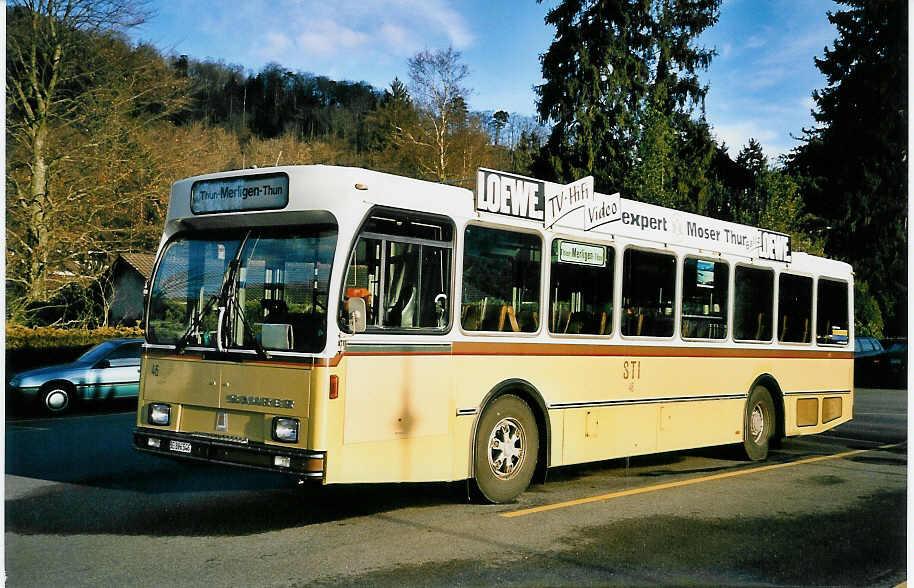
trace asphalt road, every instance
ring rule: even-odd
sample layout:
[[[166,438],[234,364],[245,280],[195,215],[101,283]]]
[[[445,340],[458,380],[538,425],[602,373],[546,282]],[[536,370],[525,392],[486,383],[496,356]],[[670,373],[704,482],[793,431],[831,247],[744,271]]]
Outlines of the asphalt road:
[[[323,487],[297,484],[285,477],[230,469],[186,465],[136,453],[131,449],[134,414],[115,410],[50,419],[6,420],[5,565],[8,586],[116,586],[485,585],[659,585],[822,585],[895,586],[906,579],[907,404],[904,390],[857,390],[855,420],[823,435],[789,439],[762,464],[747,464],[729,447],[609,461],[553,470],[546,484],[533,486],[515,504],[490,506],[467,503],[464,483]]]

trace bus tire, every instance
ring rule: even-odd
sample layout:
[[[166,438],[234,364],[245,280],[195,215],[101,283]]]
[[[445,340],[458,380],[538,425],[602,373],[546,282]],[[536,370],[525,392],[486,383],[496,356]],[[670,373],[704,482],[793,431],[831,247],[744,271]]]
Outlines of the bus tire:
[[[536,469],[539,446],[539,433],[534,414],[526,402],[514,394],[506,394],[496,398],[485,409],[478,424],[474,450],[475,484],[483,500],[493,503],[503,503],[512,501],[528,487]]]
[[[767,458],[770,441],[775,434],[777,427],[774,406],[770,392],[764,386],[758,385],[753,388],[749,396],[746,406],[744,430],[744,451],[750,461],[760,461]]]

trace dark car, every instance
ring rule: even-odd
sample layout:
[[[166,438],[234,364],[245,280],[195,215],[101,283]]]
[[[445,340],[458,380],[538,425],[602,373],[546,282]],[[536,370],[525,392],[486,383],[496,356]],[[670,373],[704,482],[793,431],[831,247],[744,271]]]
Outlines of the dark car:
[[[855,337],[854,362],[854,382],[856,386],[866,386],[879,387],[885,379],[884,348],[877,338],[866,336]]]
[[[77,401],[86,400],[101,400],[119,397],[136,397],[138,393],[142,339],[118,339],[106,341],[92,348],[72,363],[30,370],[14,375],[7,385],[7,405],[36,406],[46,411],[57,413],[65,411]]]
[[[882,341],[884,352],[884,368],[885,378],[884,382],[887,387],[898,388],[905,388],[907,385],[907,358],[908,352],[906,339],[902,338],[898,339],[889,339]]]

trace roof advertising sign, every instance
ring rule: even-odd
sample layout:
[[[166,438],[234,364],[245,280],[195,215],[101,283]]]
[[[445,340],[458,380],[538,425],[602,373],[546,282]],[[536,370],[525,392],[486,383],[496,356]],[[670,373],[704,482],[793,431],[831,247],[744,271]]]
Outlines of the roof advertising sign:
[[[544,228],[558,231],[565,228],[648,240],[789,263],[791,259],[790,235],[621,198],[619,193],[607,195],[594,191],[593,177],[589,176],[566,185],[562,185],[495,170],[480,168],[477,173],[476,210],[542,223]]]
[[[584,210],[585,231],[621,219],[620,197],[618,193],[609,196],[595,193],[593,176],[588,176],[566,185],[562,185],[490,169],[479,169],[477,176],[477,209],[489,212],[533,220],[542,220],[546,229],[551,228],[560,220],[574,211]]]

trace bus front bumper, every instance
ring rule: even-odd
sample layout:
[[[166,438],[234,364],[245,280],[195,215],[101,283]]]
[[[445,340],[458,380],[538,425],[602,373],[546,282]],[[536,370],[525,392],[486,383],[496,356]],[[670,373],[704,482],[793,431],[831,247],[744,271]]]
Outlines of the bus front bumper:
[[[289,447],[283,447],[237,439],[223,438],[217,435],[182,433],[138,427],[134,431],[134,449],[143,452],[173,458],[236,466],[251,469],[283,473],[305,478],[322,479],[324,475],[325,453]]]

